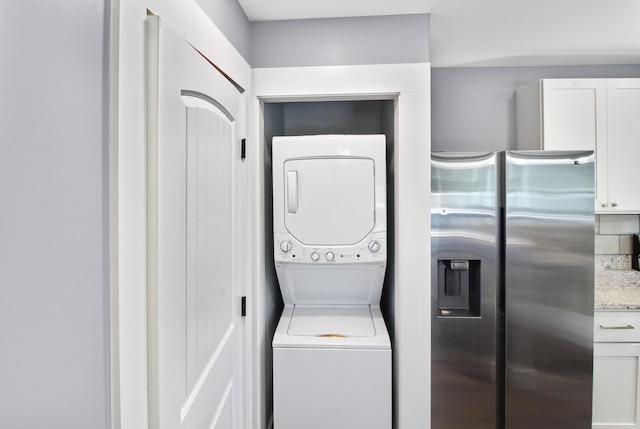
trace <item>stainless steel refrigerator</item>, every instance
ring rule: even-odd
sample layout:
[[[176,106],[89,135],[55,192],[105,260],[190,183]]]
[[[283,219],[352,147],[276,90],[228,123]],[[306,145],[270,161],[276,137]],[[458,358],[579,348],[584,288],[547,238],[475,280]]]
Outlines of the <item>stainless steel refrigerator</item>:
[[[433,153],[431,165],[432,327],[432,429],[591,429],[593,331],[594,161],[593,152],[508,151],[485,153]]]

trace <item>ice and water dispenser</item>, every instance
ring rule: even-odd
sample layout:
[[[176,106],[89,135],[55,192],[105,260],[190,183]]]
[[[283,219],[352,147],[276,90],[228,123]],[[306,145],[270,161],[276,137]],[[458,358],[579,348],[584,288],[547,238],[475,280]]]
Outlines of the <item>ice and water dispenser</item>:
[[[438,260],[438,317],[481,317],[481,279],[480,272],[481,260],[448,259],[450,260]]]

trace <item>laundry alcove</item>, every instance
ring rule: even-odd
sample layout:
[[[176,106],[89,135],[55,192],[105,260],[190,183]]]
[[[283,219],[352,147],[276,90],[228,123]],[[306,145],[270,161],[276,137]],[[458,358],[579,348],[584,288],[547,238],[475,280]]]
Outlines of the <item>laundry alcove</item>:
[[[387,177],[387,202],[388,238],[387,273],[393,271],[393,173],[394,129],[394,99],[372,100],[326,100],[318,99],[309,101],[273,102],[264,103],[264,188],[265,218],[264,222],[265,282],[265,308],[266,328],[265,351],[267,382],[265,386],[267,399],[271,403],[272,367],[271,339],[283,307],[275,272],[273,257],[272,182],[271,148],[273,136],[290,136],[332,134],[384,134],[386,139]],[[381,305],[386,324],[390,325],[393,321],[391,301],[393,290],[393,275],[386,274]]]
[[[429,302],[429,232],[430,68],[428,63],[339,66],[295,67],[252,69],[252,93],[248,100],[247,121],[247,153],[251,206],[255,208],[251,222],[252,286],[248,297],[252,322],[252,359],[256,364],[253,388],[254,415],[270,428],[272,424],[272,338],[283,307],[273,260],[271,145],[273,137],[327,134],[384,134],[386,139],[388,257],[381,307],[392,343],[393,363],[393,427],[429,420],[428,408],[430,389],[429,345],[430,339]]]

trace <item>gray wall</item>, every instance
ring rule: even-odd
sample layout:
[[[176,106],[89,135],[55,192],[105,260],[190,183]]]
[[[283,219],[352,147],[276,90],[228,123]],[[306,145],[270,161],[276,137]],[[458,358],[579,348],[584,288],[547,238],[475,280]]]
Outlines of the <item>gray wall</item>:
[[[237,0],[195,0],[198,4],[250,65],[255,68],[264,67],[278,67],[410,63],[425,62],[429,61],[429,14],[421,14],[344,18],[338,18],[249,22]]]
[[[431,79],[432,109],[432,150],[448,150],[452,151],[471,150],[503,150],[515,148],[515,98],[514,91],[521,86],[540,78],[591,78],[640,77],[640,65],[607,65],[601,66],[510,67],[480,68],[433,68]]]
[[[250,62],[250,40],[251,26],[243,10],[237,0],[196,0],[196,2],[204,11],[247,62]]]
[[[0,428],[97,429],[110,427],[108,322],[107,221],[106,53],[108,1],[82,0],[46,2],[39,0],[3,0],[0,4],[0,202]]]
[[[255,22],[251,22],[251,58],[250,63],[254,68],[275,67],[407,63],[427,62],[429,58],[429,15],[425,14],[346,18],[337,18]]]

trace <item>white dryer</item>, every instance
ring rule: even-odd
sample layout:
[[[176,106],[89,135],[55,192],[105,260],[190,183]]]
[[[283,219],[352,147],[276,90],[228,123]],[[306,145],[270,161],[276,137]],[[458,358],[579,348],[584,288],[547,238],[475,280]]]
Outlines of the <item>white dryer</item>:
[[[380,309],[380,302],[387,258],[385,139],[383,135],[327,135],[317,136],[274,137],[272,149],[274,221],[274,262],[285,306],[273,339],[274,426],[278,429],[350,429],[354,428],[387,429],[391,428],[391,347],[389,337]]]

